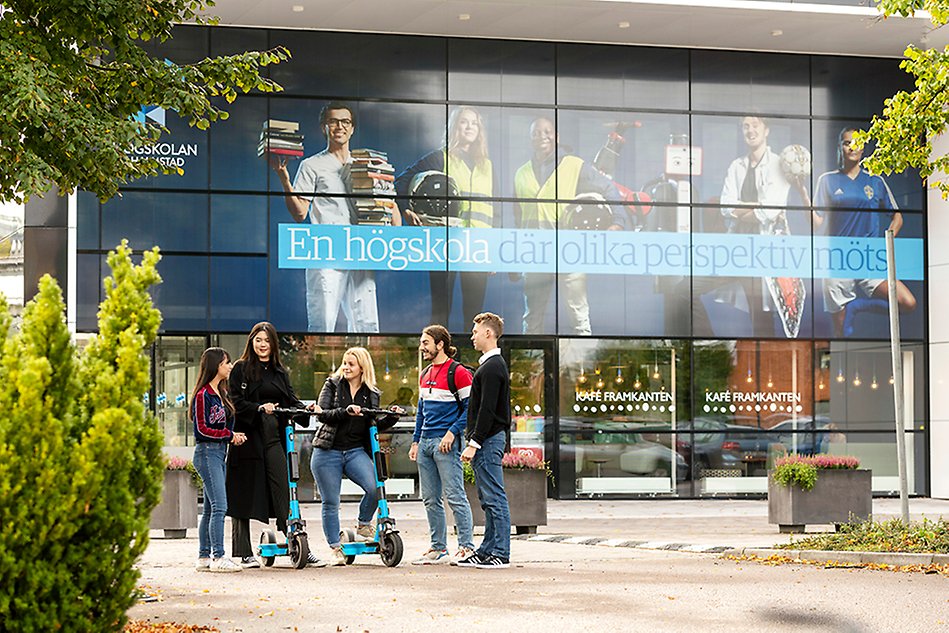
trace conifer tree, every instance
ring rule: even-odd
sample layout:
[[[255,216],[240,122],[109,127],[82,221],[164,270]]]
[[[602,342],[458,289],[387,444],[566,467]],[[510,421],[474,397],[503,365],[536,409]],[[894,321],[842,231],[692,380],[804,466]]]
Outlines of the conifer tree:
[[[99,310],[99,334],[78,354],[65,323],[61,290],[48,275],[41,280],[37,297],[25,308],[21,332],[4,338],[0,354],[0,470],[0,617],[5,631],[121,631],[127,610],[133,603],[138,572],[132,567],[147,545],[149,515],[159,499],[162,475],[161,438],[156,422],[141,401],[149,385],[149,360],[145,352],[156,336],[161,317],[148,296],[148,288],[161,280],[156,271],[158,251],[145,252],[141,265],[133,265],[126,241],[107,258],[114,274],[105,280],[106,298]],[[9,333],[7,309],[0,321],[0,336]]]

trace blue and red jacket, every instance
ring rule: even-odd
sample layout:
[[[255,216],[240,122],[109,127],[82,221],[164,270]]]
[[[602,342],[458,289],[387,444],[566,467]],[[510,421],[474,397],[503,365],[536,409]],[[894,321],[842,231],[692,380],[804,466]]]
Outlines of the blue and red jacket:
[[[225,406],[221,398],[209,385],[205,385],[196,393],[191,405],[193,426],[196,442],[216,442],[225,443],[230,442],[233,436],[234,417]]]
[[[422,438],[441,438],[450,430],[456,438],[461,436],[467,421],[467,409],[472,381],[472,373],[461,364],[456,368],[454,378],[461,406],[449,388],[448,379],[448,370],[452,361],[449,360],[442,364],[432,366],[420,376],[418,402],[415,431],[413,441],[417,442]]]

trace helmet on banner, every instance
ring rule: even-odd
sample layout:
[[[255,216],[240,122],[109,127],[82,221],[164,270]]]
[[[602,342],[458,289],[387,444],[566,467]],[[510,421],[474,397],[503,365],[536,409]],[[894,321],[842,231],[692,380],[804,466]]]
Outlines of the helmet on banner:
[[[601,195],[594,193],[579,194],[574,201],[566,205],[564,216],[570,229],[578,230],[606,230],[613,222],[613,214],[610,207]]]
[[[453,179],[445,173],[441,171],[430,170],[419,173],[412,178],[409,189],[411,209],[419,214],[438,217],[456,217],[458,213],[458,203],[457,198],[459,191]]]

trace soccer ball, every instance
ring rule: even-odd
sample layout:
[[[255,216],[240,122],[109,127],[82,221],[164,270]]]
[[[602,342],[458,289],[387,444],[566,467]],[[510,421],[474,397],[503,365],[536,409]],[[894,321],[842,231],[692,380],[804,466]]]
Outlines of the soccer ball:
[[[794,144],[786,147],[780,152],[780,165],[783,174],[788,181],[791,181],[808,176],[811,172],[811,155],[807,148],[801,145]]]

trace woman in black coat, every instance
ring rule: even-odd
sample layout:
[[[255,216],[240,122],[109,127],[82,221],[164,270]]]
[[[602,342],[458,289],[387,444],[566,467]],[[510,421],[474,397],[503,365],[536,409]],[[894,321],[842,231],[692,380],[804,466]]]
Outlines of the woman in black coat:
[[[371,522],[376,509],[377,501],[376,478],[371,453],[371,419],[362,413],[362,408],[379,409],[380,392],[375,383],[375,371],[368,351],[361,347],[353,347],[345,351],[339,369],[327,379],[319,397],[318,411],[321,424],[313,441],[311,468],[320,493],[323,532],[332,553],[330,565],[345,565],[345,557],[341,551],[339,509],[342,478],[344,474],[363,489],[364,495],[360,503],[357,522],[357,537],[364,540],[372,540],[376,534]],[[391,406],[389,414],[376,421],[378,430],[385,430],[394,425],[404,410],[397,406]]]
[[[266,523],[272,518],[276,518],[278,530],[286,534],[289,509],[289,490],[284,429],[286,422],[273,415],[276,407],[304,408],[303,403],[296,397],[287,372],[280,362],[277,332],[269,322],[255,324],[249,335],[241,358],[235,363],[229,378],[228,392],[234,405],[236,417],[234,431],[246,434],[247,440],[240,446],[232,447],[227,458],[226,486],[228,506],[227,515],[232,517],[232,556],[240,559],[243,567],[260,567],[251,545],[249,520],[254,519]],[[308,424],[308,419],[300,421]]]

